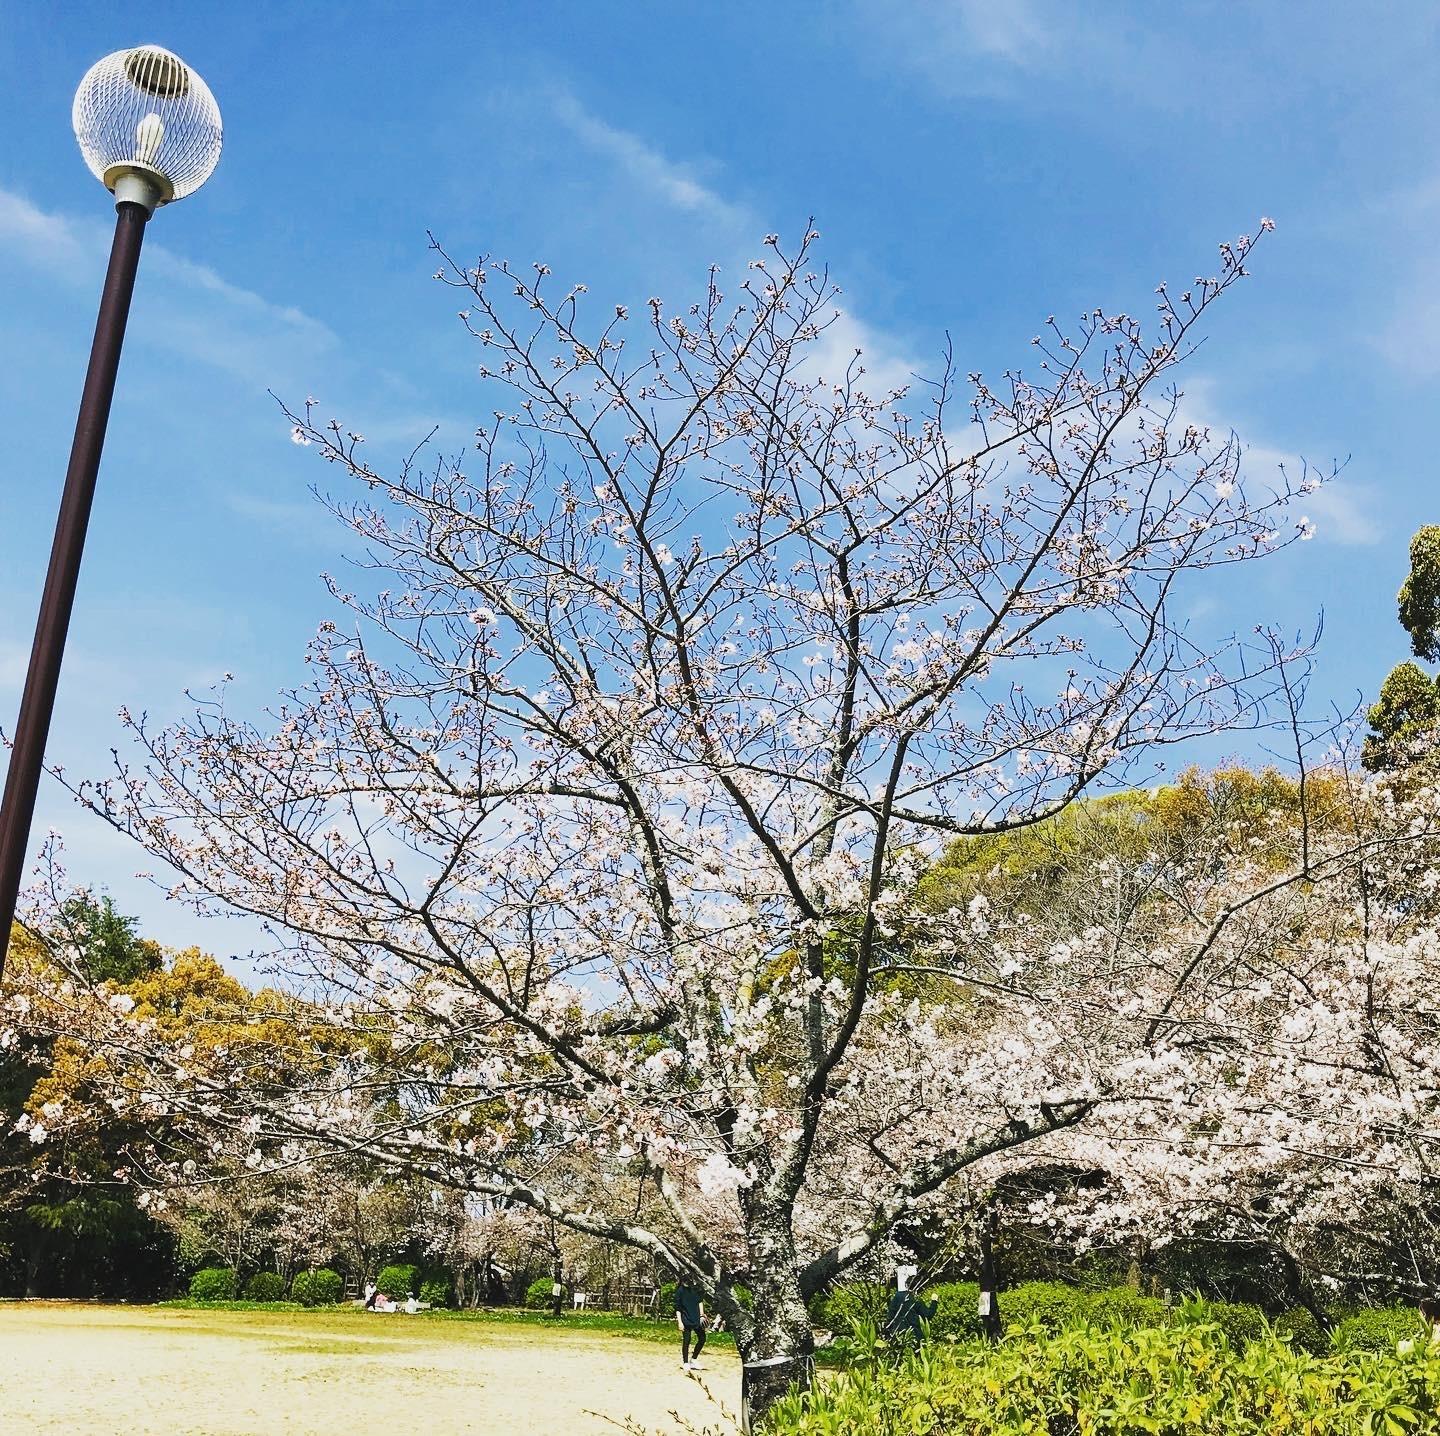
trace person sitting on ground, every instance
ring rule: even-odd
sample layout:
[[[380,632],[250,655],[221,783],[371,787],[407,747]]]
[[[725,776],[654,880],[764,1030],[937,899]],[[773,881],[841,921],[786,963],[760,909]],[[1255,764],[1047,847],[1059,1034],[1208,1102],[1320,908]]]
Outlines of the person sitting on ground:
[[[1440,1344],[1440,1291],[1422,1299],[1418,1304],[1418,1312],[1428,1328],[1430,1344]]]
[[[901,1268],[897,1273],[897,1288],[890,1298],[882,1323],[882,1335],[887,1341],[919,1340],[923,1334],[924,1323],[933,1320],[938,1310],[938,1301],[924,1302],[911,1290],[914,1268]]]
[[[705,1343],[706,1329],[703,1298],[699,1288],[680,1282],[675,1287],[674,1305],[676,1322],[682,1336],[682,1369],[691,1370],[703,1369],[698,1359]],[[691,1340],[694,1336],[694,1353],[691,1357]]]
[[[378,1293],[378,1288],[374,1282],[370,1282],[365,1285],[364,1302],[365,1309],[373,1309]]]

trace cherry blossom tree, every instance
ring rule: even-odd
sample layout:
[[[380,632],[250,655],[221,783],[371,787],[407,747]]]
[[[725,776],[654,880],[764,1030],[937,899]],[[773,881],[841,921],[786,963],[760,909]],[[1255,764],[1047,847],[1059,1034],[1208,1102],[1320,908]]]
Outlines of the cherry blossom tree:
[[[810,231],[789,255],[774,235],[728,294],[716,270],[696,304],[592,312],[583,285],[556,291],[547,268],[440,259],[494,409],[460,455],[423,447],[391,469],[312,400],[288,414],[294,438],[339,470],[346,486],[330,503],[363,545],[366,591],[331,582],[340,616],[323,622],[307,656],[311,679],[261,723],[232,714],[219,696],[166,730],[128,719],[137,751],[81,797],[176,872],[176,897],[263,918],[304,1023],[333,1027],[332,1059],[286,1087],[272,1082],[252,1046],[212,1043],[182,1059],[156,1024],[107,1007],[100,1017],[127,1103],[246,1134],[264,1165],[343,1151],[453,1189],[516,1203],[574,1232],[630,1245],[700,1285],[737,1335],[755,1413],[809,1370],[808,1297],[884,1243],[894,1224],[979,1164],[1080,1127],[1110,1090],[1160,1082],[1187,1062],[1163,1023],[1094,1019],[1130,978],[1091,970],[1029,1002],[1003,966],[923,1003],[898,966],[921,872],[948,839],[1037,824],[1095,788],[1134,781],[1177,742],[1263,721],[1290,651],[1195,643],[1175,613],[1203,585],[1312,531],[1289,503],[1319,481],[1309,473],[1246,486],[1236,439],[1191,423],[1174,379],[1208,310],[1244,276],[1252,238],[1221,246],[1218,271],[1176,292],[1162,284],[1153,325],[1097,309],[1035,336],[1033,371],[990,380],[945,361],[933,380],[873,393]],[[970,940],[959,930],[940,959],[948,967]],[[985,1008],[987,981],[1008,997]]]
[[[1248,779],[1250,803],[1233,803],[1236,772],[1144,797],[1122,843],[1113,817],[1093,824],[1094,846],[1078,846],[1048,878],[1041,902],[1002,883],[1003,901],[985,907],[978,926],[992,973],[1007,969],[1034,1001],[1063,1000],[1073,1020],[1081,1011],[1080,973],[1109,985],[1092,993],[1092,1023],[1134,1022],[1133,1059],[1112,1069],[1092,1120],[1027,1151],[1021,1164],[1071,1174],[1028,1203],[1028,1219],[1063,1226],[1083,1245],[1121,1242],[1154,1251],[1177,1239],[1214,1242],[1270,1259],[1288,1288],[1320,1318],[1329,1293],[1384,1300],[1430,1293],[1440,1272],[1435,1186],[1440,1130],[1440,1028],[1432,994],[1440,987],[1440,909],[1436,903],[1440,793],[1406,775],[1361,780],[1353,741],[1323,769],[1286,780]],[[1172,825],[1177,792],[1186,815],[1183,834]],[[1130,840],[1149,823],[1149,844]]]

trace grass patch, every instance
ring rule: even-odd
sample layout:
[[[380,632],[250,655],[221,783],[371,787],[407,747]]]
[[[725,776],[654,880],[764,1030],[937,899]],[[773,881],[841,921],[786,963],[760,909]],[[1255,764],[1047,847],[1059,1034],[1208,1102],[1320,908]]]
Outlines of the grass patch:
[[[154,1303],[158,1308],[201,1311],[276,1312],[296,1312],[319,1309],[305,1307],[300,1303],[288,1301],[261,1302],[238,1299],[218,1301],[205,1301],[184,1297]]]
[[[374,1313],[350,1304],[333,1307],[305,1307],[293,1302],[199,1301],[186,1297],[155,1304],[166,1309],[201,1312],[280,1313],[302,1316],[305,1323],[366,1321],[368,1330],[370,1324],[389,1319],[383,1329],[398,1336],[418,1324],[459,1328],[476,1325],[539,1329],[554,1335],[579,1334],[612,1335],[661,1344],[674,1344],[679,1338],[673,1322],[648,1320],[615,1313],[582,1311],[562,1313],[558,1318],[546,1312],[521,1308],[435,1309],[413,1313]],[[707,1344],[733,1349],[734,1339],[728,1331],[711,1334]]]

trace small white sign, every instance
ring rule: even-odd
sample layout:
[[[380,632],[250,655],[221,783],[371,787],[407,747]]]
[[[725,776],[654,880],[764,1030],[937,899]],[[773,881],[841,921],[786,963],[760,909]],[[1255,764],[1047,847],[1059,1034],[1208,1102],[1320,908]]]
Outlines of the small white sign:
[[[992,1293],[988,1291],[980,1292],[977,1304],[977,1314],[982,1317],[990,1315],[992,1310]]]

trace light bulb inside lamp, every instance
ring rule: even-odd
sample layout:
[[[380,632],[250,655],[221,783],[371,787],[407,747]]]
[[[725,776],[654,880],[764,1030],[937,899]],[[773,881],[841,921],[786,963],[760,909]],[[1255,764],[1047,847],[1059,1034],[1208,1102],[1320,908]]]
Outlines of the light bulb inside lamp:
[[[159,115],[151,113],[140,120],[136,128],[136,140],[135,159],[137,163],[154,168],[165,133],[165,127]]]

